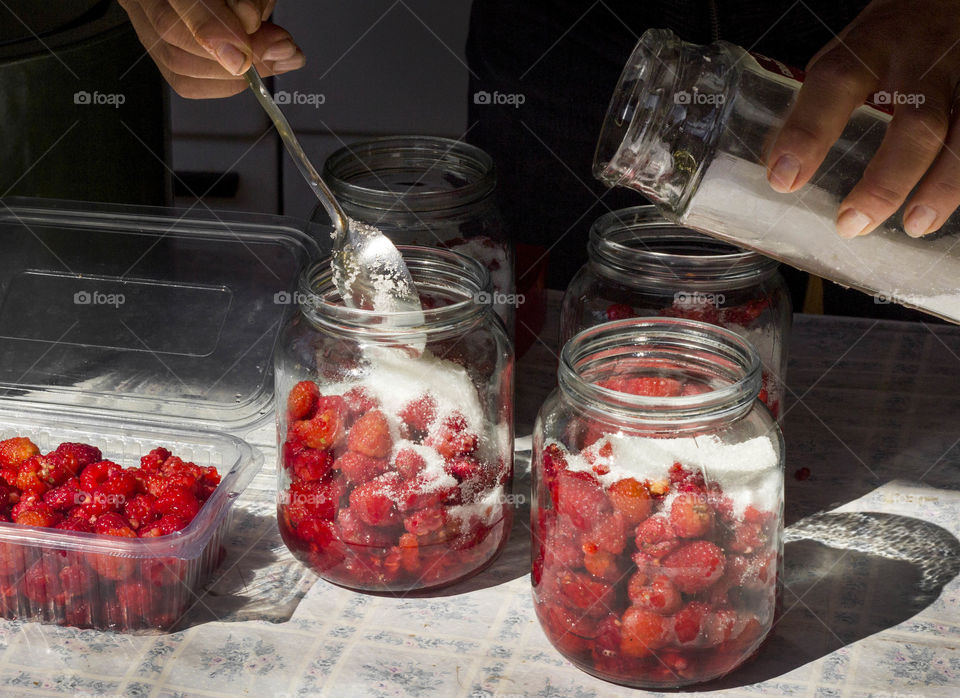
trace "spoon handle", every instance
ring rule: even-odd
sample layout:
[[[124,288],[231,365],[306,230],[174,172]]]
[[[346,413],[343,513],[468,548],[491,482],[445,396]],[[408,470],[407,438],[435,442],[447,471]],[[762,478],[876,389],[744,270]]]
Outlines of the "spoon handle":
[[[256,98],[272,120],[285,146],[301,173],[308,182],[330,217],[336,229],[339,236],[348,229],[348,221],[346,215],[331,191],[311,163],[296,138],[287,120],[269,93],[255,68],[251,66],[244,76]]]

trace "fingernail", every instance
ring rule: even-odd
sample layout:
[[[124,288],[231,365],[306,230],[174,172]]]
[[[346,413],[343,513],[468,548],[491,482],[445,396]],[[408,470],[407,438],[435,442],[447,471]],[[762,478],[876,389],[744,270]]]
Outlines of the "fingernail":
[[[924,205],[917,205],[909,212],[904,221],[904,230],[912,237],[920,237],[927,233],[937,216],[937,212],[933,209]]]
[[[839,215],[836,224],[837,231],[841,237],[849,239],[858,236],[872,224],[872,220],[867,216],[855,209],[849,208]]]
[[[284,72],[301,68],[305,65],[305,58],[302,54],[298,54],[293,58],[277,61],[272,64],[274,72]]]
[[[216,54],[219,62],[233,75],[240,75],[246,60],[246,56],[237,48],[231,44],[223,44],[217,49]]]
[[[296,45],[291,41],[286,39],[277,42],[268,48],[262,56],[262,60],[267,61],[277,61],[291,58],[296,53],[297,49]]]
[[[787,154],[780,157],[776,162],[770,173],[769,179],[770,183],[774,190],[783,193],[789,192],[792,188],[800,172],[800,162],[792,155]]]
[[[259,28],[261,21],[260,10],[256,7],[248,0],[237,0],[235,4],[235,12],[241,21],[245,31],[249,34],[253,33]]]

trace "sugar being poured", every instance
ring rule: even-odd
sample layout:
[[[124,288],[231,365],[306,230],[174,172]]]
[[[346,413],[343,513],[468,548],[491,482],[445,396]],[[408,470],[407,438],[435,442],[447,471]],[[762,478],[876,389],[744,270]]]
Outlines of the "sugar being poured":
[[[356,244],[348,244],[341,253],[332,255],[331,266],[335,288],[350,295],[355,295],[362,273],[371,286],[372,297],[366,298],[376,312],[393,312],[411,309],[403,303],[402,299],[416,296],[416,291],[413,287],[398,251],[382,231],[374,226],[352,218],[347,218],[349,234]],[[330,235],[336,240],[337,234],[335,229]]]

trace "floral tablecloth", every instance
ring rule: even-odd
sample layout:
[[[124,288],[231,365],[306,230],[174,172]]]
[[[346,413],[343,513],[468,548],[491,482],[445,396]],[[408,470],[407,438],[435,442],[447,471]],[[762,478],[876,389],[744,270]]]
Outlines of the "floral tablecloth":
[[[794,329],[785,430],[787,447],[787,531],[784,612],[767,643],[748,665],[697,692],[728,696],[770,694],[810,696],[955,696],[960,694],[960,458],[960,327],[799,316]],[[527,510],[521,502],[506,553],[487,572],[440,595],[418,598],[361,595],[327,584],[298,564],[284,548],[276,528],[273,429],[267,424],[246,437],[265,451],[267,465],[239,500],[223,566],[195,603],[180,631],[164,635],[130,636],[18,622],[0,622],[0,695],[263,696],[611,696],[637,693],[590,677],[564,661],[548,643],[534,618],[529,588]],[[536,407],[553,384],[554,350],[546,340],[523,358],[518,374],[518,434],[529,433]],[[517,493],[527,492],[526,458],[519,454]]]

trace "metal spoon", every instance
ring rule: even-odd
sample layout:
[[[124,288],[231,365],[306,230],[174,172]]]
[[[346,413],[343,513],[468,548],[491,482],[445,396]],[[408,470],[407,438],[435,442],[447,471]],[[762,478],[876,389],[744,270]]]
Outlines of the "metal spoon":
[[[336,200],[332,192],[310,162],[281,111],[269,93],[255,68],[251,67],[244,75],[252,92],[273,122],[288,152],[330,217],[335,229],[333,251],[333,280],[345,304],[354,307],[371,308],[378,311],[421,311],[422,307],[410,273],[399,251],[379,229],[349,218]]]

